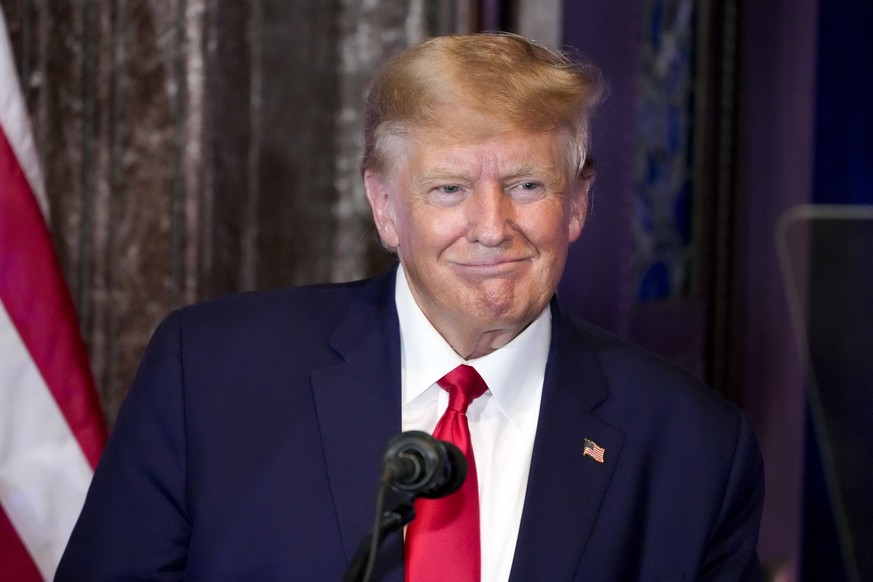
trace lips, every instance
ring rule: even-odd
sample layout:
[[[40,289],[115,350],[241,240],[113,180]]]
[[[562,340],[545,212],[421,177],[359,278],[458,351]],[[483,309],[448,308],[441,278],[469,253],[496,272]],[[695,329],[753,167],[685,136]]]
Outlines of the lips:
[[[530,265],[530,257],[523,257],[521,258],[500,258],[451,262],[452,266],[461,273],[469,275],[481,276],[485,277],[492,276],[503,276],[514,273],[521,268]]]

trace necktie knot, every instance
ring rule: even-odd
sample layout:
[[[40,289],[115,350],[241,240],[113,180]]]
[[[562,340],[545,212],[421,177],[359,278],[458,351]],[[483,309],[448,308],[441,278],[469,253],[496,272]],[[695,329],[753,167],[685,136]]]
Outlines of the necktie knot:
[[[437,382],[439,386],[446,390],[449,394],[449,408],[465,414],[470,403],[484,393],[487,389],[487,385],[479,373],[471,366],[463,364],[453,369]]]

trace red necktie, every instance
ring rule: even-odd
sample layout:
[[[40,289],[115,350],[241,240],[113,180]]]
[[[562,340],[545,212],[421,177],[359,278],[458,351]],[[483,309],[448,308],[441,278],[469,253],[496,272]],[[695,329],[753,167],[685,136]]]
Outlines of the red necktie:
[[[435,438],[451,442],[457,446],[465,456],[468,464],[467,476],[461,488],[449,496],[438,499],[417,499],[414,504],[416,516],[407,529],[405,543],[405,570],[407,582],[479,582],[481,567],[478,483],[466,411],[470,402],[484,393],[488,387],[475,369],[466,365],[460,365],[438,381],[438,385],[449,392],[449,405],[432,434]]]

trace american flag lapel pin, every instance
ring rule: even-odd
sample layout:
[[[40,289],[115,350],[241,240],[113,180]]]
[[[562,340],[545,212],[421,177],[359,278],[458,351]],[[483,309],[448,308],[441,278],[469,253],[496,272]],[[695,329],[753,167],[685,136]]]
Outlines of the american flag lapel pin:
[[[593,459],[599,463],[604,463],[605,449],[597,444],[593,441],[585,437],[584,441],[583,456],[587,456]]]

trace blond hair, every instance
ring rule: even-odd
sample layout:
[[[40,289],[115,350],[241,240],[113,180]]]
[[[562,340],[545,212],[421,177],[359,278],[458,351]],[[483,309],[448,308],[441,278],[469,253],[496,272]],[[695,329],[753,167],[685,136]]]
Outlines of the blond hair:
[[[482,112],[516,129],[535,131],[565,130],[568,135],[568,169],[574,176],[589,177],[590,164],[586,164],[590,140],[590,118],[604,91],[600,72],[593,65],[574,61],[565,54],[517,35],[506,33],[480,33],[476,34],[436,37],[401,52],[383,65],[371,84],[366,107],[362,169],[384,170],[390,161],[388,138],[406,133],[413,129],[439,127],[439,112],[447,107],[465,107]]]

